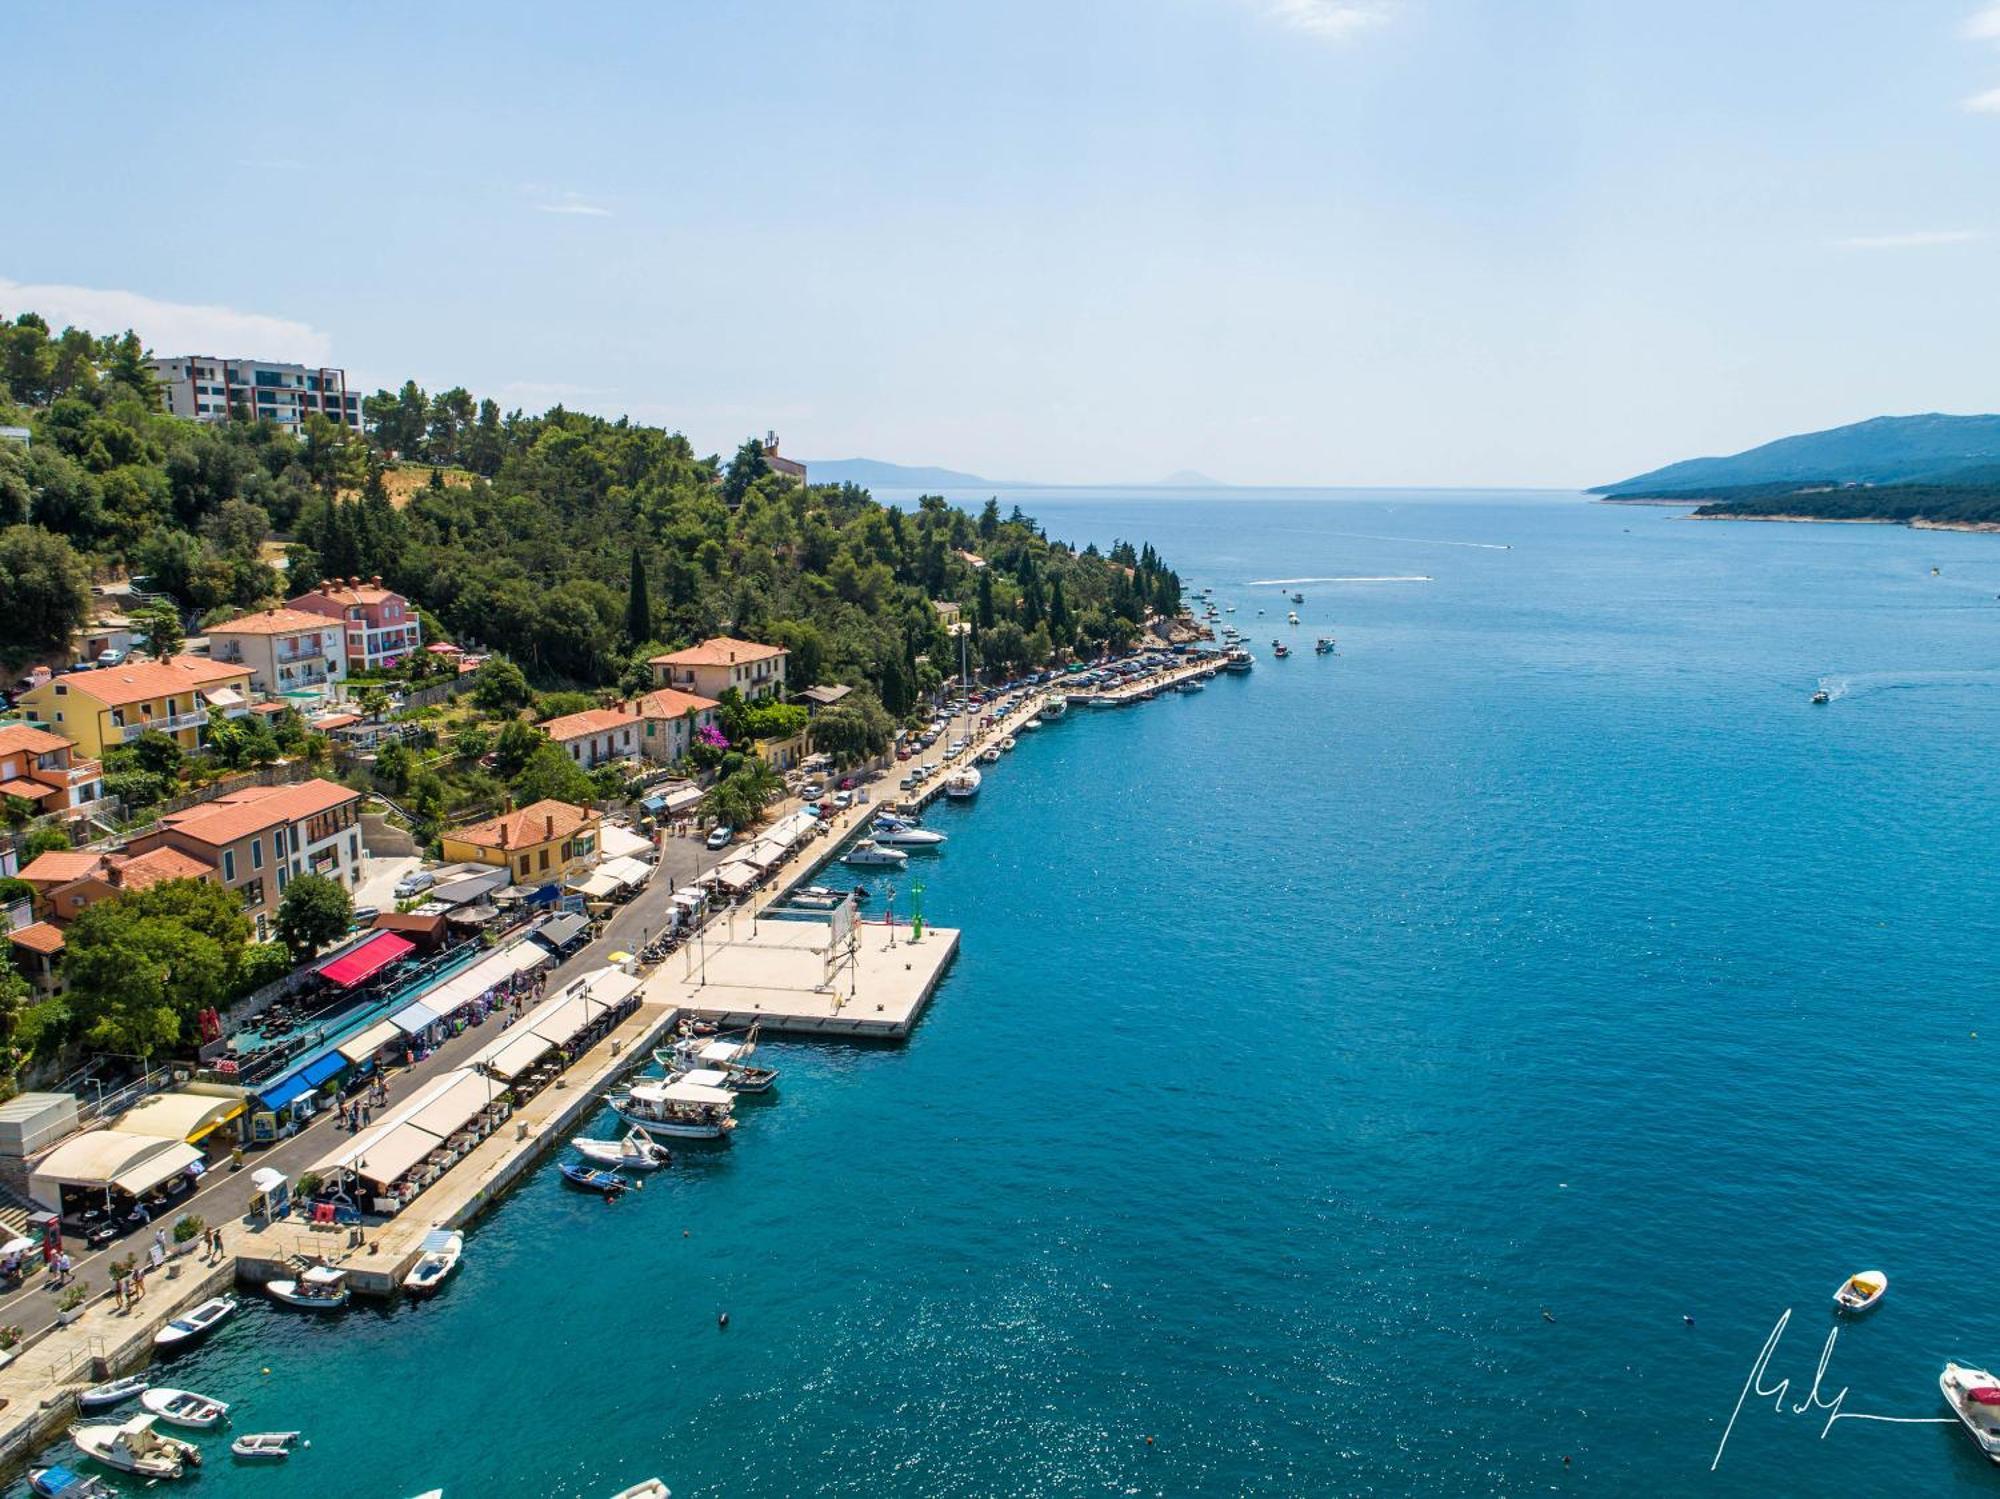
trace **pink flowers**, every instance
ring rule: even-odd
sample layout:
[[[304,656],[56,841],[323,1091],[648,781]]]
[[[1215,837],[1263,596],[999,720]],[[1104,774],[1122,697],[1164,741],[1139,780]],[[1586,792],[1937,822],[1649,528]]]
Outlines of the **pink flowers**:
[[[716,726],[704,724],[697,728],[695,736],[698,742],[717,749],[726,749],[730,746],[728,738]]]

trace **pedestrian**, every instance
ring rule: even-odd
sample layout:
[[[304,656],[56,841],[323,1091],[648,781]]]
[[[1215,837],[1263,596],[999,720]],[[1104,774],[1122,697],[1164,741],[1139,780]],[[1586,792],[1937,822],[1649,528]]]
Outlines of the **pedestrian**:
[[[363,1127],[367,1127],[372,1121],[372,1107],[365,1102],[362,1106],[362,1123]]]
[[[163,1254],[166,1250],[167,1244],[166,1231],[163,1227],[156,1230],[154,1237],[154,1244]]]
[[[218,1262],[224,1257],[225,1252],[223,1232],[219,1227],[213,1230],[213,1238],[215,1258]]]

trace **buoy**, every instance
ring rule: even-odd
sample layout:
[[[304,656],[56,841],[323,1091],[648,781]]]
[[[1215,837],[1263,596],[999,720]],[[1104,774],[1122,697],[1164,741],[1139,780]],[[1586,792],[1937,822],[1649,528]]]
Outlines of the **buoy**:
[[[265,1367],[260,1371],[263,1376],[270,1376],[271,1370],[267,1367]]]
[[[1694,1317],[1684,1314],[1684,1325],[1691,1327],[1695,1325]]]
[[[1145,1439],[1146,1445],[1150,1446],[1154,1445],[1155,1441],[1154,1436],[1148,1435]]]
[[[729,1314],[725,1311],[718,1314],[718,1325],[719,1329],[726,1329],[729,1324]]]

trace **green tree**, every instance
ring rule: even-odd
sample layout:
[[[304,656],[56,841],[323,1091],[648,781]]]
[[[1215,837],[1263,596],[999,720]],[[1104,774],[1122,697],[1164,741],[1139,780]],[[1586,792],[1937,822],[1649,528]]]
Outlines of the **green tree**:
[[[640,547],[634,546],[631,552],[626,615],[626,636],[628,643],[635,645],[650,640],[652,635],[652,615],[644,560]]]
[[[351,922],[353,906],[349,890],[338,880],[315,874],[304,874],[291,879],[282,898],[276,920],[276,935],[297,962],[304,962],[317,951],[347,933]]]
[[[517,665],[505,658],[494,658],[480,668],[472,694],[474,704],[486,713],[500,713],[521,708],[529,702],[532,695],[525,676]]]
[[[0,619],[6,620],[5,635],[13,643],[41,652],[67,648],[72,632],[89,618],[89,567],[65,538],[33,525],[16,525],[0,530]]]
[[[761,819],[765,807],[783,791],[783,779],[762,761],[751,757],[738,769],[717,781],[705,795],[700,805],[702,811],[735,828],[752,826]]]
[[[586,806],[595,799],[597,788],[590,775],[558,746],[545,740],[528,757],[519,774],[511,780],[516,800],[521,804],[550,799]]]
[[[148,1056],[177,1048],[199,1010],[224,1002],[231,995],[249,925],[235,893],[198,880],[174,880],[97,903],[81,912],[65,931],[64,972],[75,1017],[87,1042],[96,1047]]]
[[[733,509],[741,505],[751,486],[771,472],[762,442],[753,438],[741,445],[728,467],[723,487],[723,497],[726,504]]]
[[[829,754],[843,768],[862,763],[887,751],[894,738],[894,724],[883,704],[871,693],[858,689],[837,704],[821,710],[811,721],[811,741],[816,752]]]
[[[510,780],[519,775],[537,749],[550,743],[542,730],[518,719],[512,719],[503,724],[493,744],[495,768],[501,776]]]
[[[169,603],[154,603],[134,612],[130,617],[148,653],[159,661],[179,653],[185,642],[185,633],[178,611]]]

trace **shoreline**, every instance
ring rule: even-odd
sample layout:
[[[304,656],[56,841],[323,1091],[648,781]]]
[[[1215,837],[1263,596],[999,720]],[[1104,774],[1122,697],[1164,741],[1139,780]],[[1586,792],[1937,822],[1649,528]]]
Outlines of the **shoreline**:
[[[1821,516],[1783,512],[1702,514],[1692,510],[1680,519],[1708,521],[1807,524],[1899,526],[1914,530],[1986,534],[2000,534],[2000,521],[1944,521],[1923,517],[1905,519],[1883,516]],[[1665,507],[1699,507],[1716,501],[1697,499],[1655,499],[1596,497],[1596,504]]]

